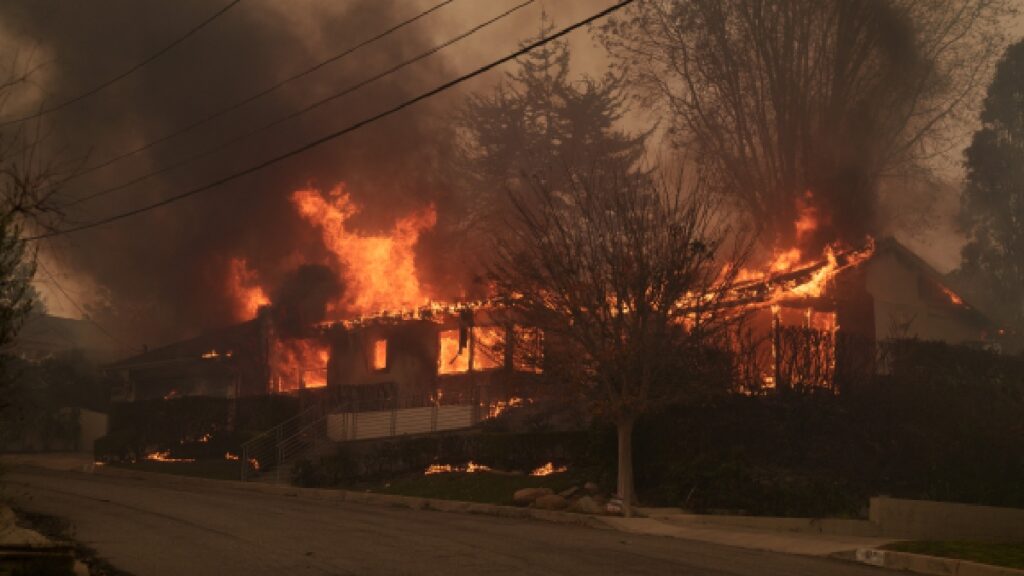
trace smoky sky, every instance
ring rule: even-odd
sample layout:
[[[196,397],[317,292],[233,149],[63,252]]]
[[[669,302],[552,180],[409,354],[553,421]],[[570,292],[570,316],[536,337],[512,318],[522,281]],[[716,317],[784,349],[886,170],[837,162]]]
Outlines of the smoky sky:
[[[40,248],[72,271],[87,274],[104,293],[79,295],[108,305],[90,304],[92,316],[133,343],[154,345],[233,322],[233,306],[224,287],[230,258],[243,256],[273,290],[302,264],[328,263],[318,230],[299,218],[289,202],[290,192],[310,185],[326,190],[342,181],[363,210],[353,222],[365,231],[388,230],[395,218],[433,203],[443,210],[444,184],[438,173],[439,158],[451,144],[443,119],[460,96],[455,93],[431,100],[312,151],[170,207],[101,228],[45,242]],[[246,0],[162,58],[96,96],[43,119],[48,150],[90,166],[213,112],[420,12],[427,5],[393,0],[349,2],[262,2]],[[205,0],[180,0],[175,2],[23,0],[0,3],[0,25],[17,39],[16,50],[45,62],[36,84],[50,103],[83,91],[151,54],[223,5]],[[406,99],[456,74],[448,59],[434,57],[210,158],[68,210],[68,222],[84,221],[150,203],[277,154]],[[68,199],[113,186],[196,153],[361,80],[432,46],[437,33],[428,21],[411,26],[227,116],[110,167],[73,180],[65,187]]]

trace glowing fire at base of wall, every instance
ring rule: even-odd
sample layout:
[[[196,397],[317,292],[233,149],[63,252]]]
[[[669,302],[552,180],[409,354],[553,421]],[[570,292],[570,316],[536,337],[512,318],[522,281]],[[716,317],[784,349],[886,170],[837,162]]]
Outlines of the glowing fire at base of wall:
[[[530,472],[530,476],[548,476],[554,474],[567,472],[567,466],[556,466],[551,462],[549,462],[544,465]]]
[[[432,464],[424,471],[424,475],[429,475],[458,472],[466,473],[487,472],[493,470],[489,467],[475,463],[471,461],[464,466],[455,466],[448,464]]]
[[[195,462],[195,459],[187,458],[171,458],[169,449],[164,451],[156,451],[146,454],[144,460],[167,462]]]

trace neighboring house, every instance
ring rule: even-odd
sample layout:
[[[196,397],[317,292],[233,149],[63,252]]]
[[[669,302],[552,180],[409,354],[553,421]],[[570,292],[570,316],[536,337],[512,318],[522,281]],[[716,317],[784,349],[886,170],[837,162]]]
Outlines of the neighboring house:
[[[94,440],[107,432],[108,389],[98,370],[98,365],[125,354],[119,344],[92,322],[31,312],[12,343],[3,352],[14,357],[8,361],[7,375],[11,380],[10,387],[5,390],[7,405],[0,421],[0,451],[92,451]]]
[[[779,275],[748,291],[756,294],[735,305],[738,309],[749,308],[745,321],[732,339],[733,348],[741,357],[739,377],[743,388],[753,392],[780,387],[800,388],[819,387],[835,389],[837,383],[855,381],[867,373],[885,369],[885,362],[879,363],[879,345],[894,339],[915,339],[999,349],[1003,346],[1003,329],[945,284],[944,277],[894,238],[887,238],[877,242],[872,249],[837,255],[836,271],[814,291],[803,289],[826,264],[822,262]],[[844,263],[843,258],[850,258],[853,264]]]
[[[81,350],[89,360],[101,363],[111,361],[125,354],[125,348],[89,320],[66,318],[33,312],[29,314],[14,341],[6,351],[28,360],[41,360],[69,350]]]
[[[234,397],[267,393],[268,374],[267,370],[266,327],[265,316],[256,319],[148,351],[107,365],[105,371],[120,378],[122,386],[113,395],[114,401],[133,401],[190,396]]]

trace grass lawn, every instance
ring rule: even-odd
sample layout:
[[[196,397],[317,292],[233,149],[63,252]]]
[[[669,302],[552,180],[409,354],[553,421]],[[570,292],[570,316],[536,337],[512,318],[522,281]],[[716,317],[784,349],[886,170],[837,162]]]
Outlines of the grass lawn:
[[[911,553],[960,559],[987,564],[1019,569],[1024,569],[1024,542],[1005,543],[972,542],[962,541],[909,541],[890,544],[884,547],[886,549]]]
[[[142,460],[134,463],[112,463],[107,465],[119,468],[142,471],[217,479],[232,480],[239,480],[241,471],[239,461],[218,460],[201,460],[193,462],[172,462],[148,460]]]
[[[557,493],[570,487],[581,485],[588,479],[572,472],[557,473],[541,477],[522,475],[510,475],[485,472],[449,472],[429,475],[411,475],[369,484],[362,484],[350,488],[370,490],[374,492],[428,498],[457,500],[507,505],[513,504],[512,495],[518,489],[529,487],[546,487]]]

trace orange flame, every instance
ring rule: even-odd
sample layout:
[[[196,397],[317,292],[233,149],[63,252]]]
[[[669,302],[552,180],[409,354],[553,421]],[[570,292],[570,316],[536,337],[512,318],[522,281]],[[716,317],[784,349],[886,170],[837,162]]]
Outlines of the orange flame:
[[[342,185],[338,186],[325,196],[318,191],[310,189],[297,191],[292,194],[293,203],[304,218],[321,229],[325,246],[336,256],[344,271],[344,283],[347,288],[344,308],[357,314],[364,314],[386,309],[395,309],[422,305],[428,301],[417,277],[414,248],[422,232],[433,227],[436,221],[436,211],[432,205],[420,212],[397,220],[389,234],[363,235],[348,229],[348,221],[360,211]]]
[[[144,458],[151,461],[172,462],[194,462],[194,459],[186,458],[174,458],[170,456],[170,450],[166,450],[164,451],[156,451],[146,454]]]
[[[327,386],[327,365],[330,358],[329,346],[315,339],[273,339],[270,352],[270,362],[272,373],[272,389],[277,392],[286,392],[306,388],[318,388]]]
[[[424,471],[424,475],[431,475],[445,473],[461,472],[466,473],[487,472],[493,470],[485,465],[477,464],[470,460],[465,466],[461,467],[448,464],[432,464]]]
[[[944,293],[949,299],[951,303],[957,306],[963,306],[964,302],[962,298],[953,291],[947,287],[940,285],[940,287]]]
[[[561,466],[556,467],[551,461],[530,472],[530,476],[547,476],[558,473],[563,473],[567,471],[567,467]]]
[[[259,283],[256,273],[249,268],[247,260],[243,258],[232,258],[229,263],[228,280],[228,289],[235,303],[235,317],[240,320],[247,320],[255,317],[260,307],[270,304],[270,300],[263,288]]]

